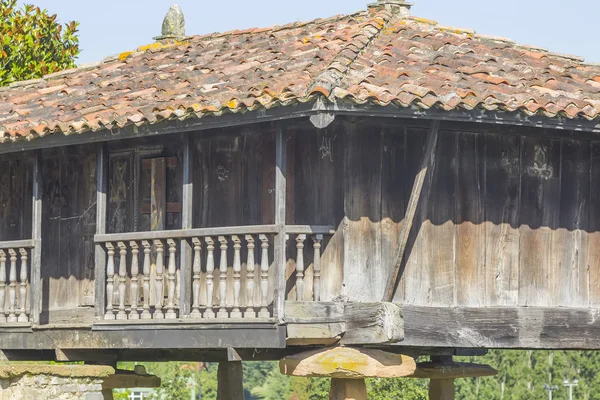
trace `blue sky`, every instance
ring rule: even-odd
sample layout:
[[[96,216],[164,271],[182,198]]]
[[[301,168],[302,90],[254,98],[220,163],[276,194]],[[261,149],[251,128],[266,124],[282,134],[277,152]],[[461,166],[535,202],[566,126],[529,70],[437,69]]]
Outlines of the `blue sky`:
[[[100,60],[107,56],[133,49],[152,42],[152,38],[160,34],[162,20],[168,9],[174,3],[179,4],[186,16],[186,34],[201,34],[253,27],[263,27],[295,21],[302,21],[365,9],[370,0],[255,0],[251,1],[227,0],[28,0],[32,3],[59,15],[60,21],[78,20],[81,24],[80,28],[81,54],[77,63],[86,63]],[[584,56],[587,61],[600,62],[599,27],[600,1],[586,0],[561,1],[557,0],[414,0],[413,15],[435,20],[444,25],[475,29],[479,33],[508,37],[520,43],[541,46],[553,51]]]

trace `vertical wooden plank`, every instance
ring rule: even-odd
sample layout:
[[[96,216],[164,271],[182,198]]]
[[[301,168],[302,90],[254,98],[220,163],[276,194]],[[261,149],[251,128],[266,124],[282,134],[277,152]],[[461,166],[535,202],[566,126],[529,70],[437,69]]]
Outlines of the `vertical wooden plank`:
[[[182,223],[182,229],[191,229],[193,224],[193,195],[194,191],[193,172],[194,161],[190,135],[186,134],[183,139],[183,178],[182,201],[182,213],[181,217]],[[191,294],[192,274],[192,248],[191,243],[187,240],[180,240],[180,266],[181,270],[180,289],[180,316],[188,316],[191,310],[191,304],[192,298]]]
[[[485,235],[486,239],[485,250],[485,272],[487,305],[496,306],[516,306],[518,301],[519,257],[519,202],[521,185],[520,162],[521,153],[520,148],[521,141],[518,136],[514,136],[490,134],[485,136],[486,147],[485,152],[486,173],[485,186]]]
[[[560,220],[558,229],[552,233],[555,245],[548,251],[554,254],[560,269],[554,282],[557,286],[553,289],[553,293],[558,296],[558,306],[585,307],[589,304],[588,293],[588,226],[590,183],[590,149],[589,142],[577,141],[564,138],[561,142],[561,167]]]
[[[423,223],[423,247],[422,274],[428,274],[431,285],[428,305],[435,306],[450,306],[456,304],[455,267],[455,195],[456,186],[455,182],[457,173],[456,168],[457,164],[456,149],[456,133],[440,131],[434,164],[432,177],[430,198],[427,207],[427,218]]]
[[[151,161],[151,230],[154,231],[165,230],[166,206],[166,167],[164,158],[153,158]]]
[[[345,168],[344,208],[346,215],[346,225],[344,229],[344,289],[343,296],[347,296],[349,301],[379,301],[385,288],[385,281],[381,268],[381,186],[382,152],[383,148],[381,127],[363,124],[348,123],[346,142]]]
[[[107,217],[107,202],[108,180],[108,153],[105,144],[101,143],[97,147],[97,189],[96,197],[97,201],[96,210],[96,234],[102,234],[106,233]],[[104,319],[106,299],[105,301],[106,264],[106,254],[101,244],[95,244],[95,313],[96,319]]]
[[[273,310],[274,317],[283,323],[284,315],[285,287],[286,287],[285,275],[286,267],[286,231],[285,227],[286,221],[286,178],[287,134],[283,125],[279,122],[276,127],[276,139],[275,152],[276,156],[275,187],[275,223],[279,228],[279,233],[275,235],[274,244],[274,272],[275,280]]]
[[[433,171],[435,167],[435,159],[437,152],[434,152],[430,167],[431,173],[425,174],[420,204],[417,208],[412,228],[409,234],[404,257],[404,264],[396,300],[407,304],[424,305],[429,304],[431,282],[430,275],[423,270],[424,249],[423,243],[425,239],[423,226],[427,219],[427,205],[430,200]],[[405,157],[405,187],[413,187],[417,175],[421,169],[421,165],[428,134],[427,130],[407,127],[405,134],[406,138]],[[409,201],[410,193],[405,193],[405,204]]]
[[[31,255],[31,277],[30,296],[31,314],[30,319],[33,325],[39,325],[40,319],[42,308],[42,291],[41,268],[42,236],[42,194],[43,186],[41,166],[41,151],[37,151],[33,159],[32,178],[33,187],[32,198],[32,237],[35,246]]]
[[[589,286],[589,306],[593,308],[600,308],[600,142],[595,141],[590,143],[590,188],[589,201],[588,242]]]
[[[553,280],[557,278],[558,261],[549,250],[556,244],[553,240],[553,230],[557,228],[559,220],[560,190],[560,141],[540,138],[527,137],[522,139],[522,166],[520,220],[520,265],[519,288],[519,305],[526,306],[551,306],[556,304],[556,297],[552,291],[554,287]]]
[[[455,243],[456,265],[456,283],[457,305],[477,307],[485,304],[485,285],[480,284],[485,280],[485,241],[484,208],[485,168],[484,161],[484,142],[481,134],[471,133],[457,133],[457,168],[455,205],[456,235]]]

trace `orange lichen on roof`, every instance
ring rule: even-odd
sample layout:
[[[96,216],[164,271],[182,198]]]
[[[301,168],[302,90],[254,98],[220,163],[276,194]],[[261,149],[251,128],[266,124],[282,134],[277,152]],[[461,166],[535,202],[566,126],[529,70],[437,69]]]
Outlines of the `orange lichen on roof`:
[[[157,123],[164,120],[193,118],[242,111],[251,111],[314,101],[318,97],[361,104],[427,109],[519,112],[525,115],[592,120],[600,118],[600,66],[571,55],[553,53],[535,46],[515,44],[511,39],[478,34],[469,29],[442,26],[434,21],[417,17],[401,18],[380,7],[368,11],[267,28],[254,28],[185,38],[179,41],[155,42],[91,65],[49,75],[41,79],[15,83],[0,89],[0,142],[60,133],[68,134]]]

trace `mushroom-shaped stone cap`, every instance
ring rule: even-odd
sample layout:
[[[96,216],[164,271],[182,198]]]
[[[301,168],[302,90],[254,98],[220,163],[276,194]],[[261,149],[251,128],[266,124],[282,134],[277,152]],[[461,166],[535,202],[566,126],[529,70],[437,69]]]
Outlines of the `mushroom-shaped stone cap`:
[[[162,37],[170,37],[181,38],[185,36],[185,20],[184,15],[181,9],[178,5],[173,5],[169,10],[165,17],[163,21],[162,28]]]
[[[383,378],[396,378],[409,376],[415,373],[416,367],[415,360],[408,356],[384,352],[379,350],[343,347],[335,347],[337,348],[320,349],[285,357],[280,362],[280,370],[282,374],[305,377],[325,377],[346,379]]]

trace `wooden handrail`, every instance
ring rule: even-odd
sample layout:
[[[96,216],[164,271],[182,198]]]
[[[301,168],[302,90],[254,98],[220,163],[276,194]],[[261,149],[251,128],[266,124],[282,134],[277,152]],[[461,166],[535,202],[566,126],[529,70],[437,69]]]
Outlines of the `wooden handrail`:
[[[333,226],[306,225],[286,225],[286,233],[291,234],[302,234],[311,235],[316,234],[331,235],[335,234],[336,230]]]
[[[4,241],[0,241],[0,249],[8,249],[29,248],[34,248],[35,246],[35,241],[32,239],[26,239],[26,240]]]
[[[134,232],[111,234],[99,234],[94,236],[95,243],[114,242],[122,241],[143,240],[174,239],[213,236],[248,235],[249,234],[268,234],[280,232],[278,225],[256,225],[254,226],[222,227],[204,228],[188,229],[161,231]]]

